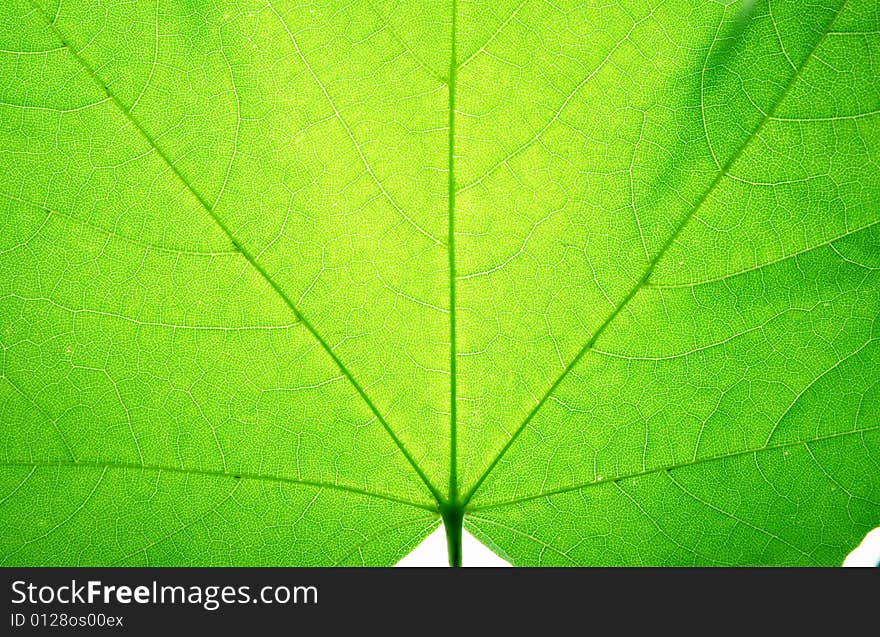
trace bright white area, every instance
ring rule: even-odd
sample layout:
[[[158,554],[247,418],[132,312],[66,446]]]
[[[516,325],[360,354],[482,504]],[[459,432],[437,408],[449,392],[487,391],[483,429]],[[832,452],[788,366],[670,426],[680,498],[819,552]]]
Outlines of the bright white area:
[[[442,524],[409,554],[396,565],[402,567],[448,567],[448,556],[445,531]],[[462,539],[462,559],[464,567],[507,567],[511,566],[508,562],[499,557],[484,545],[473,537],[467,530],[463,530]]]
[[[396,565],[402,567],[448,567],[448,558],[444,526],[440,526]],[[462,559],[464,567],[507,567],[511,566],[508,562],[499,557],[464,529],[462,541]],[[842,564],[847,567],[880,567],[880,527],[867,534],[862,543],[849,554]]]
[[[862,543],[851,552],[844,561],[843,566],[850,567],[876,567],[880,566],[880,526],[867,534]]]

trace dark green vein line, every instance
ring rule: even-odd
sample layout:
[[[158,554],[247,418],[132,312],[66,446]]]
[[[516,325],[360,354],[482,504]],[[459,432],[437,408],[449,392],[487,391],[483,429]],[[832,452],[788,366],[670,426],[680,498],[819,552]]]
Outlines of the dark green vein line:
[[[57,27],[51,23],[42,8],[33,0],[29,0],[34,9],[42,18],[48,27],[69,51],[89,76],[101,89],[156,152],[182,184],[195,198],[207,212],[222,231],[238,249],[244,257],[270,286],[327,353],[348,380],[429,490],[438,503],[443,501],[442,496],[406,448],[352,374],[324,339],[298,309],[289,297],[243,244],[237,240],[229,227],[215,212],[212,205],[194,188],[171,160],[152,138],[116,95],[110,92],[106,84],[89,64],[69,42]]]
[[[378,493],[351,486],[278,476],[272,476],[250,473],[236,473],[216,470],[150,465],[143,465],[135,463],[92,461],[57,462],[5,461],[0,461],[0,467],[29,467],[66,469],[81,468],[121,470],[134,470],[231,479],[238,479],[272,483],[293,484],[312,488],[336,490],[406,505],[437,513],[437,506],[412,501],[387,494]]]
[[[880,425],[822,436],[806,440],[801,440],[739,451],[727,454],[712,456],[695,460],[622,475],[606,480],[594,480],[574,485],[516,498],[512,500],[493,502],[469,508],[468,512],[473,512],[513,505],[566,493],[604,485],[675,470],[750,455],[800,446],[805,446],[808,450],[810,444],[831,440],[848,436],[880,431]]]
[[[452,0],[451,50],[448,83],[448,236],[447,241],[448,251],[450,322],[450,452],[449,497],[451,503],[456,504],[458,499],[457,456],[457,361],[456,326],[456,271],[455,248],[455,196],[456,192],[454,168],[455,158],[455,100],[457,65],[456,48],[456,0]]]
[[[687,224],[708,200],[731,168],[772,117],[800,76],[804,68],[820,46],[848,0],[843,1],[835,14],[826,25],[820,37],[801,63],[769,110],[765,114],[758,125],[724,164],[701,196],[679,223],[649,263],[641,277],[632,287],[622,300],[599,326],[586,343],[563,370],[538,402],[527,415],[463,499],[462,504],[466,505],[534,417],[577,364],[593,347],[602,334],[648,281],[661,258],[676,241]]]
[[[138,247],[161,252],[179,255],[186,255],[206,257],[228,256],[236,254],[237,250],[233,249],[216,251],[204,251],[181,249],[161,245],[157,243],[153,243],[127,236],[115,230],[102,227],[71,214],[6,193],[0,191],[0,199],[4,199],[21,204],[42,212],[47,215],[47,222],[49,217],[57,217],[104,235]],[[38,230],[28,241],[40,234]],[[12,248],[6,248],[3,252],[8,252]]]

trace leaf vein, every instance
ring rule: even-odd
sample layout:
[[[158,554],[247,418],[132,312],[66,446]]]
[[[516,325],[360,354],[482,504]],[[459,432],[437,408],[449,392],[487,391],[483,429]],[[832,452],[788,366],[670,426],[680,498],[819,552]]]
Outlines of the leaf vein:
[[[641,277],[622,300],[599,326],[586,343],[563,370],[522,422],[490,463],[465,496],[463,502],[467,504],[488,476],[553,393],[578,363],[594,346],[601,335],[648,281],[660,259],[674,243],[690,220],[709,198],[724,176],[735,163],[749,145],[754,140],[779,107],[809,61],[821,45],[827,33],[848,0],[844,0],[823,31],[822,35],[817,41],[779,95],[772,106],[757,126],[725,163],[714,179],[702,195],[681,220],[651,261]]]
[[[566,493],[656,474],[708,463],[726,460],[739,457],[800,446],[848,436],[880,431],[879,425],[807,439],[733,452],[670,465],[652,468],[645,471],[634,472],[609,479],[596,479],[570,486],[562,487],[539,493],[519,497],[509,500],[492,502],[469,507],[467,511],[478,511],[512,505]]]
[[[49,20],[41,7],[33,0],[28,0],[50,29],[88,74],[100,87],[162,159],[181,182],[197,200],[220,228],[240,250],[241,254],[267,282],[318,342],[347,378],[361,398],[372,412],[433,496],[438,502],[442,501],[442,496],[407,449],[350,371],[344,364],[329,344],[317,331],[294,304],[290,298],[244,245],[239,242],[231,230],[205,198],[192,185],[125,106],[119,98],[115,96],[83,57],[67,40],[62,32]]]
[[[269,483],[298,485],[312,488],[337,490],[402,504],[434,512],[438,510],[435,506],[410,500],[389,494],[375,492],[347,485],[279,476],[274,476],[248,472],[236,473],[225,471],[184,467],[163,466],[107,461],[48,462],[0,460],[0,467],[12,467],[10,466],[49,468],[79,468],[150,471],[185,475],[248,480]]]

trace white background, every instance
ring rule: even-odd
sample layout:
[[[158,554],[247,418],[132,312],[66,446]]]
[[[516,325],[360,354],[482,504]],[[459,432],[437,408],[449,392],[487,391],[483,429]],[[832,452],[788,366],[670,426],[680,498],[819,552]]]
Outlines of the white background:
[[[448,563],[445,529],[441,525],[408,555],[396,565],[400,567],[446,567]],[[496,555],[465,530],[463,534],[462,546],[463,554],[463,567],[509,567],[510,564]],[[870,567],[877,566],[880,561],[880,527],[869,533],[861,544],[850,553],[844,562],[843,566],[863,566]]]

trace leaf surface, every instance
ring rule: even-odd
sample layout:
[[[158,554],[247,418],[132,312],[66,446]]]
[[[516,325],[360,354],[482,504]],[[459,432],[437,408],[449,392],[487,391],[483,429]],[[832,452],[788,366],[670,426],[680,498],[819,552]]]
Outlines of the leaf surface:
[[[880,165],[880,9],[870,0],[733,3],[667,0],[609,2],[440,2],[240,0],[6,0],[0,34],[0,394],[0,559],[6,564],[391,564],[446,520],[453,560],[460,523],[515,564],[836,564],[880,518]]]

